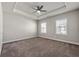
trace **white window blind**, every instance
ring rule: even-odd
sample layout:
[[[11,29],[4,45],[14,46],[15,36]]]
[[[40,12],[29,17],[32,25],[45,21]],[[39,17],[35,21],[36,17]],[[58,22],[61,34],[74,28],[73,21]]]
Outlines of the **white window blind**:
[[[56,34],[67,34],[67,19],[63,19],[61,20],[56,20]]]
[[[46,33],[46,23],[41,23],[41,33]]]

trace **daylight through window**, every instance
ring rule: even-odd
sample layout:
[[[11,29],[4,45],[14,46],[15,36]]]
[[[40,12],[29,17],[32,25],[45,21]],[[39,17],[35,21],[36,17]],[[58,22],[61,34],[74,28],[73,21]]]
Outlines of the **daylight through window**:
[[[46,33],[46,23],[41,23],[41,33]]]
[[[61,20],[56,20],[56,34],[67,34],[67,19],[63,19]]]

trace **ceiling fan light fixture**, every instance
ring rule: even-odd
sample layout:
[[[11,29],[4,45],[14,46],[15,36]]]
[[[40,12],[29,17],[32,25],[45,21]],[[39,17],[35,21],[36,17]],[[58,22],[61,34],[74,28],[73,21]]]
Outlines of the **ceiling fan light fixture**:
[[[38,9],[37,13],[40,15],[41,13]]]

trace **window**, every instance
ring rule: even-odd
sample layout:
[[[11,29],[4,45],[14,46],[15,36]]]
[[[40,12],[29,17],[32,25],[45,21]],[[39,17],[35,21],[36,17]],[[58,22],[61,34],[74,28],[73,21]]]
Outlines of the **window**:
[[[67,34],[67,19],[63,19],[61,20],[56,20],[56,34]]]
[[[46,33],[46,23],[41,23],[41,33]]]

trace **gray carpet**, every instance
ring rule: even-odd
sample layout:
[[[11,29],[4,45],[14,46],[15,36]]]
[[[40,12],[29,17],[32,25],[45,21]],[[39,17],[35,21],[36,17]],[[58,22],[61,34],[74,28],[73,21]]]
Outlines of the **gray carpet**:
[[[30,38],[32,39],[27,39],[18,41],[5,44],[3,44],[3,47],[1,56],[4,57],[74,57],[78,56],[79,58],[79,46],[77,45],[70,44],[57,41],[53,40],[51,40],[43,38]]]

